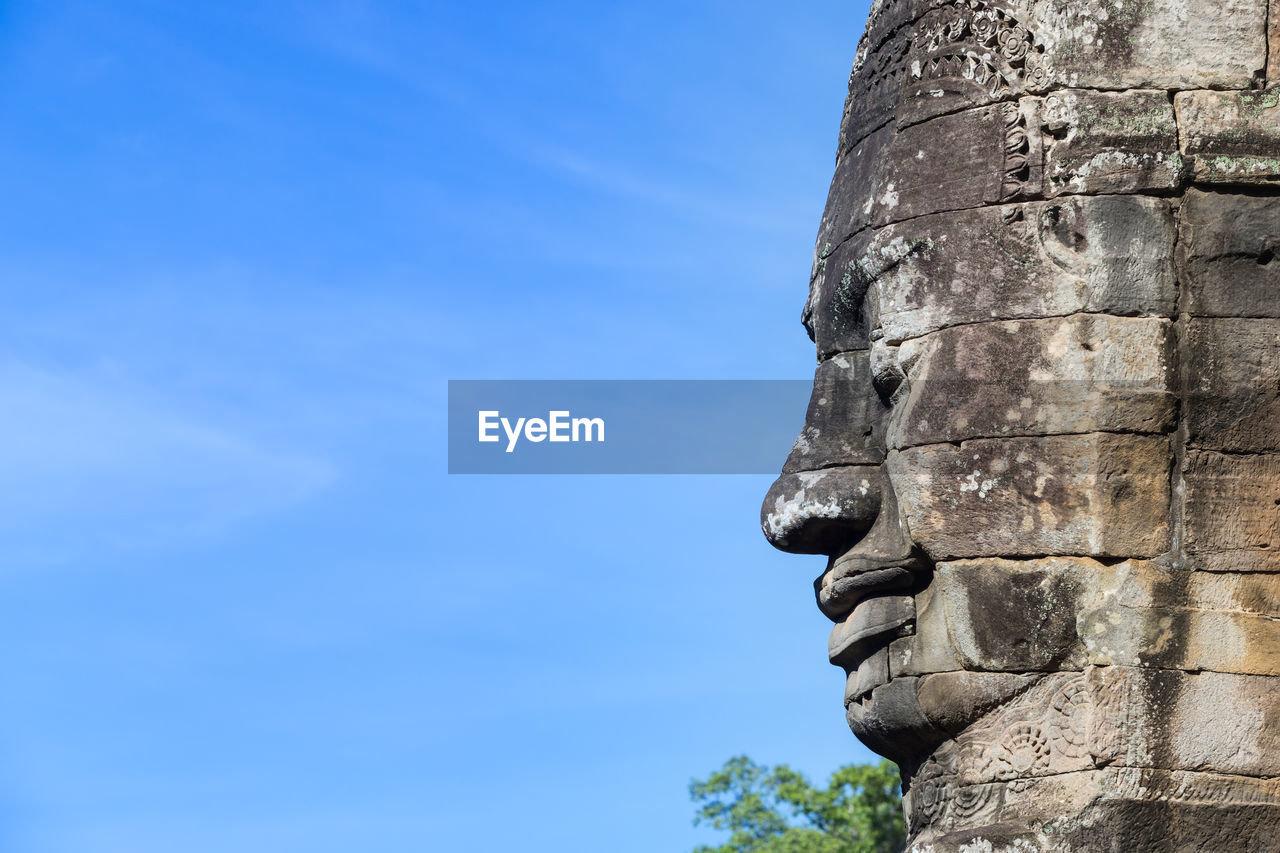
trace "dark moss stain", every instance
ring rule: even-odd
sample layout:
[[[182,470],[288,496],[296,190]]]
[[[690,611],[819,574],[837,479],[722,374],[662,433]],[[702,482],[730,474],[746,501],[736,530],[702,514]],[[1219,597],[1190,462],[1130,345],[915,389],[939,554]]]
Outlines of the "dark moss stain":
[[[1167,769],[1172,767],[1177,759],[1172,742],[1173,731],[1172,718],[1189,679],[1196,678],[1194,674],[1173,670],[1144,668],[1131,670],[1136,683],[1131,699],[1138,706],[1129,711],[1133,717],[1144,722],[1143,743],[1154,766]]]
[[[1154,767],[1171,768],[1176,760],[1172,743],[1172,718],[1182,694],[1195,674],[1172,669],[1151,668],[1131,670],[1137,682],[1129,700],[1138,705],[1128,712],[1130,716],[1145,723],[1144,739]],[[1164,605],[1171,608],[1185,605],[1189,596],[1190,574],[1182,570],[1169,570],[1153,583],[1152,598],[1156,606]],[[1182,620],[1170,625],[1165,643],[1158,656],[1161,663],[1170,667],[1182,665],[1187,657],[1190,634],[1186,621]]]
[[[1105,21],[1090,8],[1100,4],[1074,2],[1060,4],[1064,7],[1073,7],[1079,10],[1078,17],[1082,19],[1087,15],[1093,20],[1100,20],[1094,42],[1094,47],[1101,43],[1095,61],[1099,67],[1118,68],[1130,67],[1134,61],[1134,47],[1140,40],[1137,34],[1139,27],[1154,16],[1154,0],[1131,1],[1124,3],[1107,3],[1110,13]]]
[[[1050,570],[1012,572],[994,567],[975,572],[967,581],[967,601],[969,621],[977,648],[984,661],[994,669],[1026,669],[1032,671],[1050,671],[1066,660],[1077,646],[1076,615],[1078,608],[1078,592],[1075,582],[1064,573]]]

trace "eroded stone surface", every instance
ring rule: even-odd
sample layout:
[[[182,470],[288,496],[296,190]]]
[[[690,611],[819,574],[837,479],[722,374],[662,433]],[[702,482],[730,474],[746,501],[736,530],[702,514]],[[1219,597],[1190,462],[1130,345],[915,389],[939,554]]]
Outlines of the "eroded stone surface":
[[[1178,150],[1178,133],[1171,101],[1165,91],[1099,92],[1084,90],[1065,90],[1046,96],[1041,107],[1042,121],[1048,137],[1045,143],[1044,192],[1048,198],[1067,193],[1124,193],[1175,189],[1183,180],[1184,166]]]
[[[1186,554],[1191,566],[1200,570],[1224,572],[1280,571],[1280,454],[1238,455],[1206,451],[1192,451],[1188,456],[1183,477],[1186,484]]]
[[[820,262],[831,255],[844,241],[871,224],[874,201],[876,167],[893,137],[891,130],[882,130],[866,138],[839,158],[820,225],[815,254],[815,271]]]
[[[827,254],[816,259],[809,297],[802,312],[802,321],[816,346],[819,360],[825,359],[834,354],[869,349],[870,320],[866,294],[870,282],[860,264],[872,234],[865,231],[836,247]]]
[[[1274,15],[1269,15],[1268,26],[1268,59],[1266,81],[1268,85],[1273,86],[1280,82],[1280,16]]]
[[[1193,190],[1187,193],[1181,209],[1179,252],[1187,288],[1187,310],[1195,317],[1280,317],[1280,206],[1273,197]]]
[[[1038,192],[1041,168],[1039,148],[1033,117],[1034,101],[989,106],[944,116],[901,130],[883,152],[871,200],[871,224],[882,225],[942,211],[968,209],[1015,199]],[[938,146],[940,138],[950,141],[944,150]]]
[[[762,524],[775,545],[828,557],[815,589],[819,610],[834,622],[827,653],[846,675],[845,717],[858,738],[902,767],[912,851],[927,853],[1280,850],[1280,528],[1280,89],[1276,14],[1264,0],[875,0],[849,85],[836,173],[820,232],[804,317],[822,360],[804,434],[766,503]]]
[[[1165,433],[1172,429],[1176,410],[1173,356],[1169,320],[1124,318],[1087,314],[1064,318],[983,323],[954,327],[903,343],[896,353],[909,390],[896,406],[889,428],[889,446],[901,448],[981,438],[1103,432]]]
[[[1097,556],[1156,556],[1169,548],[1169,442],[1166,438],[1098,434],[1082,436],[973,440],[958,445],[933,445],[889,453],[888,473],[896,488],[904,517],[916,543],[935,560],[991,555],[1028,556],[1050,554]]]
[[[1280,88],[1264,91],[1228,92],[1206,91],[1178,93],[1177,101],[1183,151],[1191,160],[1194,180],[1210,183],[1266,184],[1280,181]]]
[[[1187,413],[1189,446],[1231,452],[1280,452],[1280,319],[1199,319],[1189,321],[1186,328]]]
[[[883,341],[894,343],[950,326],[986,321],[1061,316],[1080,312],[1173,317],[1178,290],[1171,251],[1175,241],[1174,222],[1166,201],[1140,197],[1106,196],[987,208],[960,217],[938,214],[877,230],[850,262],[854,275],[866,279],[871,290],[869,310]]]
[[[1280,575],[1236,575],[1186,571],[1149,561],[1126,561],[1115,566],[1085,558],[1061,557],[1020,560],[989,558],[940,563],[927,595],[918,596],[914,633],[891,643],[889,665],[894,675],[922,675],[954,671],[1022,673],[1082,669],[1086,666],[1123,666],[1248,675],[1280,676],[1280,633],[1273,628],[1280,615]]]
[[[805,424],[783,469],[788,472],[816,471],[843,465],[878,465],[884,456],[883,428],[884,404],[871,386],[869,352],[862,351],[838,354],[822,362],[817,369]]]
[[[1280,782],[1219,774],[1126,767],[1104,767],[1032,779],[1017,785],[1004,782],[966,784],[952,769],[957,759],[948,762],[931,762],[917,775],[920,780],[905,796],[909,827],[915,835],[909,853],[1047,853],[1158,850],[1185,851],[1273,851],[1276,822],[1280,820]]]
[[[771,543],[776,547],[796,553],[824,553],[827,549],[839,547],[853,535],[868,530],[877,518],[881,499],[880,482],[882,478],[878,466],[850,466],[787,474],[775,483],[762,507],[761,524]]]
[[[1042,0],[1030,4],[1043,32],[1055,84],[1102,89],[1131,89],[1248,88],[1264,68],[1266,55],[1266,0],[1218,0],[1212,3],[1192,3],[1187,0]]]
[[[1180,187],[1185,173],[1172,101],[1164,90],[1115,93],[1072,89],[941,115],[898,129],[886,125],[863,139],[840,157],[819,239],[819,257],[867,226],[881,226],[939,212],[970,209],[1021,199],[1078,194],[1166,192]]]
[[[899,0],[875,5],[854,66],[841,134],[842,152],[886,123],[912,124],[946,113],[1059,88],[1142,89],[1248,88],[1263,72],[1267,53],[1267,0],[1233,0],[1196,7],[1193,15],[1185,0],[1150,0],[1140,3],[1117,0],[1020,0],[1016,2],[969,2],[965,0]]]
[[[1089,735],[1092,756],[1098,763],[1260,777],[1280,776],[1280,697],[1273,677],[1205,672],[1192,672],[1144,667],[1090,667],[1084,679],[1090,700]],[[1151,737],[1152,729],[1158,730],[1162,736]]]

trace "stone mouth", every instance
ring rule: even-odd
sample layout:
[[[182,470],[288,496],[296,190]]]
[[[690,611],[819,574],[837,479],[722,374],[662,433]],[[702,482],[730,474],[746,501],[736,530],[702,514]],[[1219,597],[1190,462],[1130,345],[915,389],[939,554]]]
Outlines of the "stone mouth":
[[[893,640],[914,634],[916,615],[914,593],[927,583],[928,572],[924,561],[906,548],[897,553],[869,553],[868,549],[856,547],[830,560],[827,571],[814,582],[819,609],[835,623],[828,641],[828,656],[831,663],[844,669],[847,677],[846,702],[869,700],[872,691],[890,681],[888,646]]]
[[[856,668],[866,659],[887,644],[888,639],[909,635],[914,629],[915,614],[914,601],[910,596],[888,595],[865,600],[835,626],[830,635],[827,653],[832,664],[848,668]]]
[[[911,553],[888,556],[861,554],[856,547],[843,555],[830,559],[827,570],[814,582],[819,610],[834,622],[841,622],[864,600],[886,594],[908,590],[916,586],[925,568],[924,560]]]

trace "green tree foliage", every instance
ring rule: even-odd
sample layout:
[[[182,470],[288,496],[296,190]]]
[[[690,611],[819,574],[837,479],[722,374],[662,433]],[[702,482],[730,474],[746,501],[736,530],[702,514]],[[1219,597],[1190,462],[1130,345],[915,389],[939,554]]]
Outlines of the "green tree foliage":
[[[902,812],[899,776],[896,766],[886,760],[874,765],[848,765],[835,771],[826,789],[813,787],[804,776],[783,765],[771,768],[758,765],[745,756],[735,757],[705,780],[690,783],[690,797],[699,808],[694,822],[732,833],[727,843],[717,847],[699,846],[693,853],[899,853],[905,845],[905,828]]]

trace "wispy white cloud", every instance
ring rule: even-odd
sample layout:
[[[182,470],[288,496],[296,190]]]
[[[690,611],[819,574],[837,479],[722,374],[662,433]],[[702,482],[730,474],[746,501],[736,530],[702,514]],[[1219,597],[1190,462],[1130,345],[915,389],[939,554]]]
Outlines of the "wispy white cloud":
[[[763,210],[746,199],[723,198],[723,187],[699,191],[690,191],[686,180],[662,180],[601,160],[594,159],[563,147],[547,143],[529,144],[518,153],[534,164],[609,195],[655,205],[667,209],[685,220],[702,221],[762,231],[784,232],[792,228],[795,219],[777,212]]]
[[[101,550],[147,548],[220,533],[240,521],[298,504],[333,482],[338,472],[328,460],[261,443],[233,428],[203,421],[110,370],[67,371],[10,360],[0,365],[0,553],[15,562],[58,562]]]
[[[701,180],[688,172],[699,165],[691,161],[671,166],[682,173],[666,173],[651,164],[654,152],[625,147],[613,152],[590,150],[599,140],[580,139],[583,124],[574,125],[572,131],[550,126],[545,119],[545,105],[533,106],[510,98],[503,85],[506,78],[491,71],[505,64],[484,42],[470,42],[455,34],[450,40],[427,27],[425,32],[414,31],[412,38],[381,17],[364,2],[339,2],[327,6],[321,15],[309,7],[299,10],[298,24],[313,49],[407,87],[459,118],[466,130],[514,161],[519,161],[560,180],[615,198],[657,207],[680,221],[734,227],[781,234],[793,228],[799,213],[808,218],[808,198],[787,199],[796,209],[779,210],[776,202],[762,202],[757,192],[739,192],[727,183],[732,176]],[[421,40],[431,41],[438,60],[423,62]],[[586,127],[594,126],[601,118],[588,112],[581,116]]]

